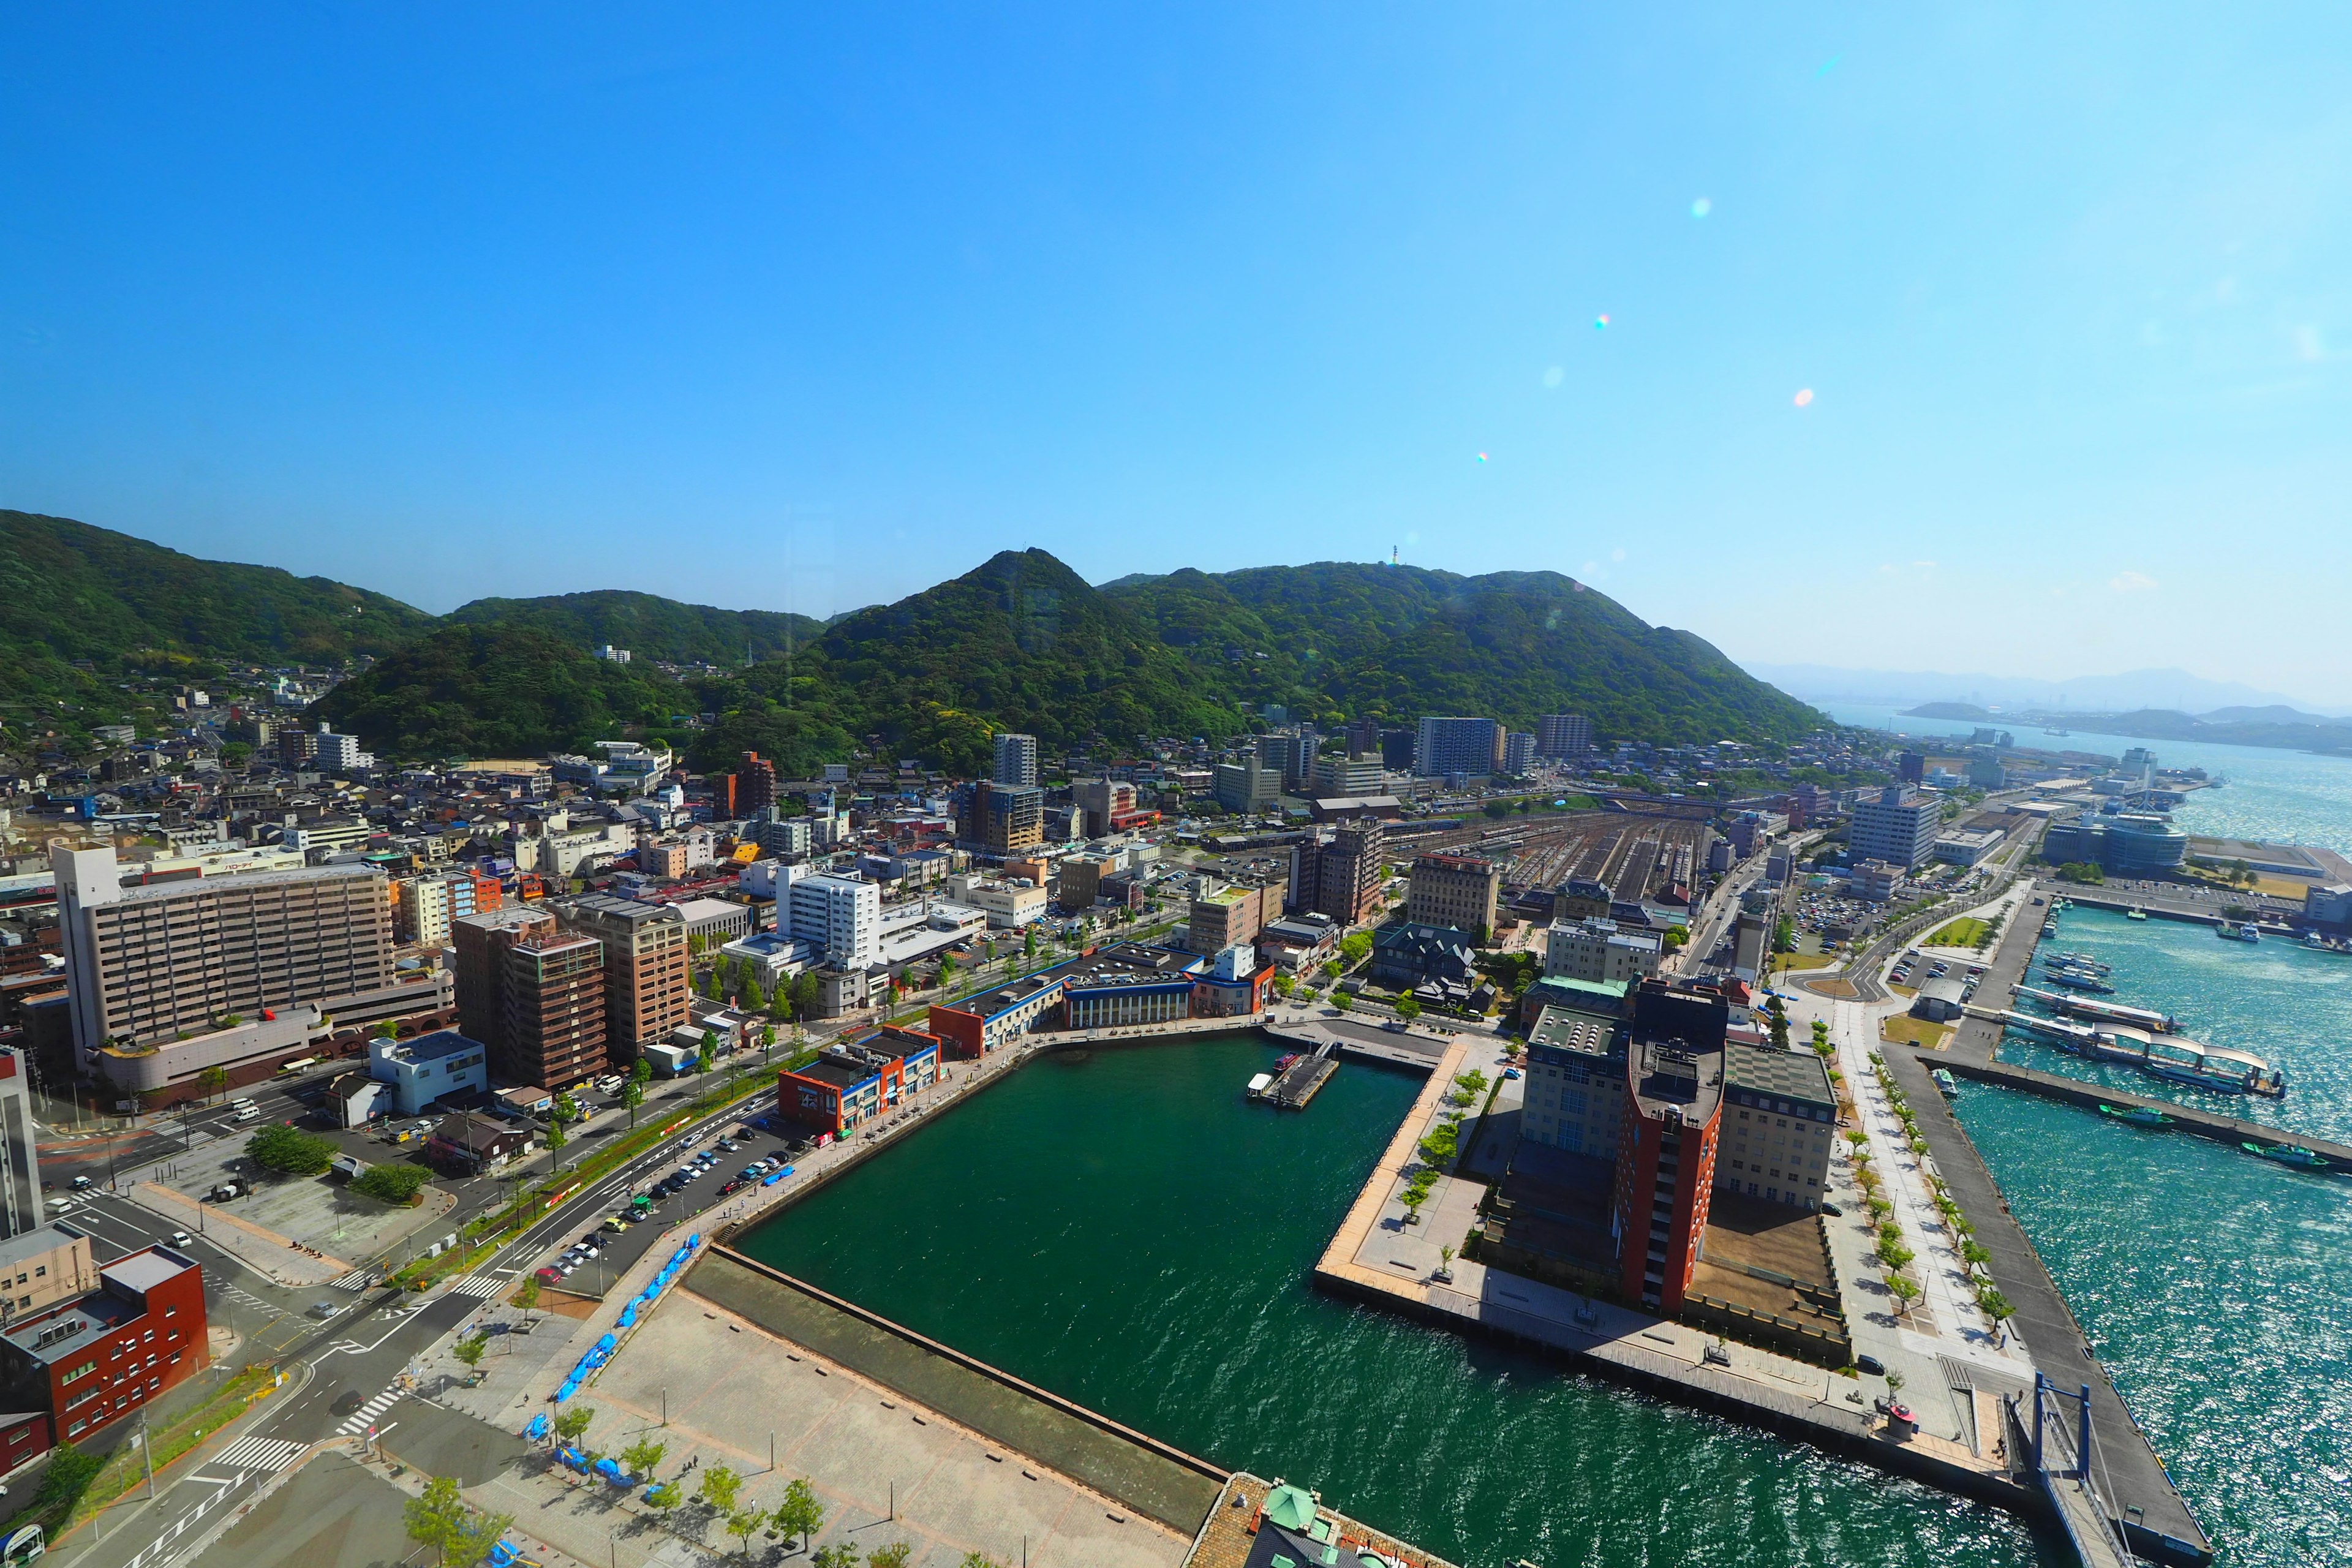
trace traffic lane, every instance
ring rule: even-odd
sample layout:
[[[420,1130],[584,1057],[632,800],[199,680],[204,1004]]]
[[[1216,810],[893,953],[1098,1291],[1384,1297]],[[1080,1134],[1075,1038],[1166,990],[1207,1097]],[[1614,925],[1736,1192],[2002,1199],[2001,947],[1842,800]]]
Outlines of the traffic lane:
[[[604,1228],[603,1220],[637,1192],[646,1189],[693,1158],[701,1147],[716,1147],[708,1127],[740,1125],[732,1116],[723,1116],[708,1125],[696,1146],[681,1149],[677,1142],[664,1147],[658,1157],[602,1181],[521,1237],[517,1247],[529,1262],[522,1273],[536,1274],[541,1258],[594,1236],[602,1256],[575,1269],[569,1279],[579,1279],[584,1271],[593,1279],[600,1266],[615,1280],[650,1250],[657,1237],[677,1224],[723,1201],[719,1190],[755,1160],[782,1152],[791,1159],[784,1140],[757,1135],[732,1153],[720,1153],[715,1164],[667,1198],[656,1202],[651,1217],[616,1233]]]

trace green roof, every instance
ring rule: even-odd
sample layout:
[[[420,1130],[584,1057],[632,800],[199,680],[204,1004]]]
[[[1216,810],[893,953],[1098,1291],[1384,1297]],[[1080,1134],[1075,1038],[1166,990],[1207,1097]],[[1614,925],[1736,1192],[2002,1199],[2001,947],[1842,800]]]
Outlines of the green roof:
[[[1310,1527],[1316,1517],[1316,1506],[1310,1494],[1302,1489],[1287,1485],[1277,1485],[1269,1491],[1263,1510],[1268,1521],[1287,1529],[1303,1531]]]

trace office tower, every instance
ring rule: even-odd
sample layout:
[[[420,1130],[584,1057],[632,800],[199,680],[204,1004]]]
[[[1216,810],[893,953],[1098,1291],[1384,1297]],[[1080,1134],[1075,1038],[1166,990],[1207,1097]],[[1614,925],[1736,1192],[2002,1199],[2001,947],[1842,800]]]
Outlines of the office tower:
[[[1923,753],[1906,751],[1898,754],[1897,763],[1898,776],[1901,782],[1906,784],[1916,785],[1924,782],[1926,759]]]
[[[1614,1200],[1622,1298],[1666,1317],[1678,1314],[1694,1273],[1709,1212],[1721,1125],[1727,1005],[1718,992],[1675,986],[1654,979],[1642,982],[1634,994],[1625,1099],[1616,1153]]]
[[[331,1015],[393,984],[391,912],[384,879],[370,867],[331,867],[210,877],[124,888],[111,849],[73,850],[60,847],[52,851],[78,1065],[87,1073],[105,1043],[143,1045],[213,1030],[220,1018],[308,1003]]]
[[[1504,752],[1503,772],[1511,774],[1524,774],[1531,771],[1536,755],[1537,738],[1532,732],[1507,732],[1504,739]]]
[[[1901,786],[1888,786],[1875,798],[1857,802],[1853,810],[1849,832],[1850,855],[1853,864],[1876,859],[1906,870],[1916,868],[1930,858],[1943,819],[1940,801],[1931,796],[1920,796]]]
[[[1537,754],[1545,758],[1561,760],[1580,758],[1591,751],[1591,731],[1589,718],[1580,714],[1554,714],[1539,719],[1537,732]]]
[[[1440,778],[1454,774],[1472,776],[1490,776],[1500,760],[1502,728],[1495,720],[1470,717],[1425,717],[1420,721],[1413,753],[1413,770],[1417,776]]]
[[[1327,838],[1310,839],[1294,847],[1288,891],[1290,907],[1301,912],[1313,911],[1328,915],[1344,926],[1359,923],[1369,917],[1380,902],[1382,886],[1384,827],[1378,818],[1365,817],[1344,824]]]
[[[1034,785],[1013,785],[977,780],[959,788],[954,798],[959,843],[983,854],[1003,857],[1034,848],[1044,843],[1044,793]]]
[[[1035,786],[1039,781],[1037,740],[1033,734],[997,733],[994,737],[992,783],[1011,786]]]
[[[1384,782],[1384,770],[1378,757],[1340,757],[1328,755],[1317,758],[1314,783],[1317,795],[1325,799],[1360,797],[1380,794]]]
[[[670,1031],[689,1022],[689,953],[684,916],[676,906],[654,905],[593,893],[557,902],[557,916],[571,931],[594,938],[604,947],[606,992],[604,1026],[608,1056],[615,1062],[632,1061],[645,1044],[666,1040]]]

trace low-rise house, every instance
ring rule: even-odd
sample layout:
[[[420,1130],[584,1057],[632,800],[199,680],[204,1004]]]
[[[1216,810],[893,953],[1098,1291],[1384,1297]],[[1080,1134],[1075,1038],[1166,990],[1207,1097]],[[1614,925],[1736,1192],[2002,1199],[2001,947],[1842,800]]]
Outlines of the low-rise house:
[[[425,1152],[435,1163],[447,1168],[473,1173],[498,1169],[531,1146],[531,1131],[479,1113],[462,1112],[445,1118],[434,1131]]]

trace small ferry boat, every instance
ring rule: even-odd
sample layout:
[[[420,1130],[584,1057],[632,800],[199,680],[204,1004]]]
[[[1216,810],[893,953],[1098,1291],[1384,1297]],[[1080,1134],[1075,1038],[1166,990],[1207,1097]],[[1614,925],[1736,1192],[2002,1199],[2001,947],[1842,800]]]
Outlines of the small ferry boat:
[[[2059,952],[2049,956],[2053,962],[2095,973],[2104,975],[2111,973],[2111,965],[2102,962],[2088,954],[2077,952]]]
[[[1943,1068],[1933,1068],[1930,1076],[1939,1091],[1947,1098],[1957,1097],[1958,1084],[1952,1074]]]
[[[2103,1114],[2136,1125],[2148,1127],[2163,1127],[2170,1125],[2172,1119],[2165,1113],[2151,1107],[2118,1107],[2101,1103],[2098,1108]]]
[[[2045,977],[2056,984],[2070,989],[2099,994],[2114,994],[2115,988],[2097,976],[2082,972],[2061,967],[2053,967],[2045,971]]]
[[[2126,910],[2126,919],[2135,921],[2145,921],[2149,918],[2146,910],[2136,907]]]
[[[2306,1147],[2296,1145],[2273,1146],[2246,1142],[2241,1145],[2247,1152],[2263,1158],[2305,1169],[2326,1170],[2333,1168],[2325,1158]]]

